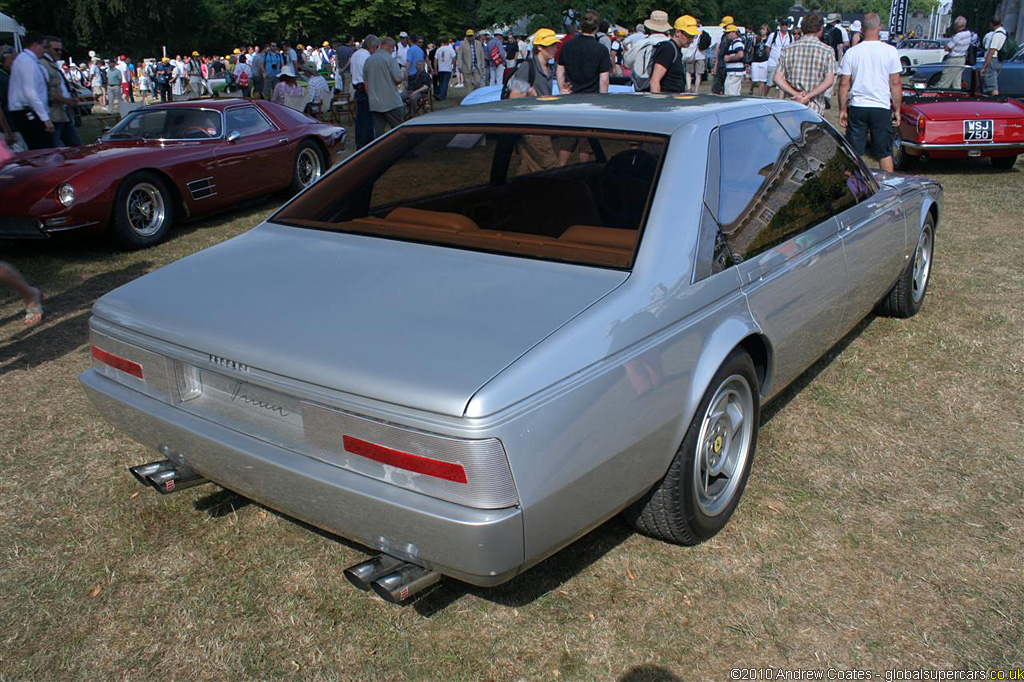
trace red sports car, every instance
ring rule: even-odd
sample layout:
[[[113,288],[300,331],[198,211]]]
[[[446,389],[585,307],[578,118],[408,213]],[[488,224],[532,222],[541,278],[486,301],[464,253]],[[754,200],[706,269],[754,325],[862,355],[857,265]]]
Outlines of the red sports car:
[[[0,239],[45,239],[59,233],[108,232],[120,246],[131,249],[151,246],[165,237],[175,217],[189,218],[225,209],[239,202],[289,187],[296,192],[313,182],[336,161],[344,146],[345,129],[319,122],[293,110],[265,101],[230,99],[171,103],[144,107],[130,113],[97,143],[78,147],[24,152],[0,170]]]
[[[947,79],[940,79],[938,87],[922,82],[913,82],[914,89],[904,89],[901,111],[901,124],[895,134],[893,157],[897,168],[906,169],[916,160],[926,161],[930,158],[990,158],[994,168],[1007,170],[1013,167],[1019,154],[1024,153],[1024,104],[1006,96],[987,96],[979,94],[977,74],[969,67],[945,67],[954,70]],[[962,77],[958,77],[956,70],[962,70]]]

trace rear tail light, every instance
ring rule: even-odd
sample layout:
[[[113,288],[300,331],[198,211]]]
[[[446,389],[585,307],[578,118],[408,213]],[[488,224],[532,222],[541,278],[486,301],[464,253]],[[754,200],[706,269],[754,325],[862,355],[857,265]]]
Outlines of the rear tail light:
[[[466,485],[467,481],[465,470],[461,464],[448,462],[399,451],[346,435],[343,438],[343,446],[346,451],[390,466]]]
[[[98,361],[108,366],[144,381],[144,374],[142,365],[136,362],[120,357],[93,345],[91,348],[92,357]]]
[[[917,131],[920,138],[923,138],[926,128],[926,118],[923,116],[919,116],[917,120]]]

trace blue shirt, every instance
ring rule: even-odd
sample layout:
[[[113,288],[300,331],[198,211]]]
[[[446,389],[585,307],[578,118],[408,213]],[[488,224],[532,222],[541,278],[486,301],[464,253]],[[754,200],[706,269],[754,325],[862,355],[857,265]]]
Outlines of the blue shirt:
[[[409,76],[414,75],[417,71],[416,64],[419,60],[425,62],[425,56],[423,50],[417,45],[414,44],[409,46],[406,59],[409,66]]]
[[[275,53],[267,52],[263,59],[263,67],[266,74],[273,77],[277,77],[283,64],[284,59],[280,53]]]

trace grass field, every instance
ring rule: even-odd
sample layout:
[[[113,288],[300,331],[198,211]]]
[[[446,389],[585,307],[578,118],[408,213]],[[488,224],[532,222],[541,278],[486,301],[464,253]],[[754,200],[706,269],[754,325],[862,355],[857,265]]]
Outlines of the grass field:
[[[1023,162],[1010,172],[994,172],[986,162],[934,163],[921,170],[941,180],[947,190],[929,296],[921,314],[907,321],[869,318],[766,410],[756,461],[744,500],[724,533],[700,547],[681,548],[646,539],[614,520],[505,586],[483,591],[450,580],[404,608],[350,588],[340,571],[365,556],[361,549],[209,485],[163,498],[138,486],[124,468],[156,458],[99,419],[75,380],[90,363],[86,344],[89,307],[98,296],[140,275],[251,228],[281,199],[184,227],[156,249],[121,255],[100,245],[3,246],[3,255],[46,291],[46,321],[35,329],[22,328],[20,303],[3,290],[0,299],[0,680],[98,679],[605,680],[729,679],[730,667],[942,668],[1005,669],[1024,666],[1024,272]]]

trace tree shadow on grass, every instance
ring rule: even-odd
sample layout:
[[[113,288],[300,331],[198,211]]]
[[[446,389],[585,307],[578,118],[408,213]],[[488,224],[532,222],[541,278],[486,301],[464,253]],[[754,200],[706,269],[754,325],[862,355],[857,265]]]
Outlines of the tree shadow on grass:
[[[99,274],[59,294],[44,300],[44,318],[43,323],[17,331],[7,342],[0,346],[0,377],[13,370],[30,368],[60,358],[88,341],[88,321],[92,304],[98,297],[111,290],[142,275],[150,269],[149,262],[139,262],[120,270]],[[0,324],[10,323],[23,315],[19,313],[1,320]],[[52,324],[47,321],[56,319],[60,320]]]
[[[680,678],[667,669],[656,665],[646,664],[634,667],[619,677],[618,682],[682,682]]]

